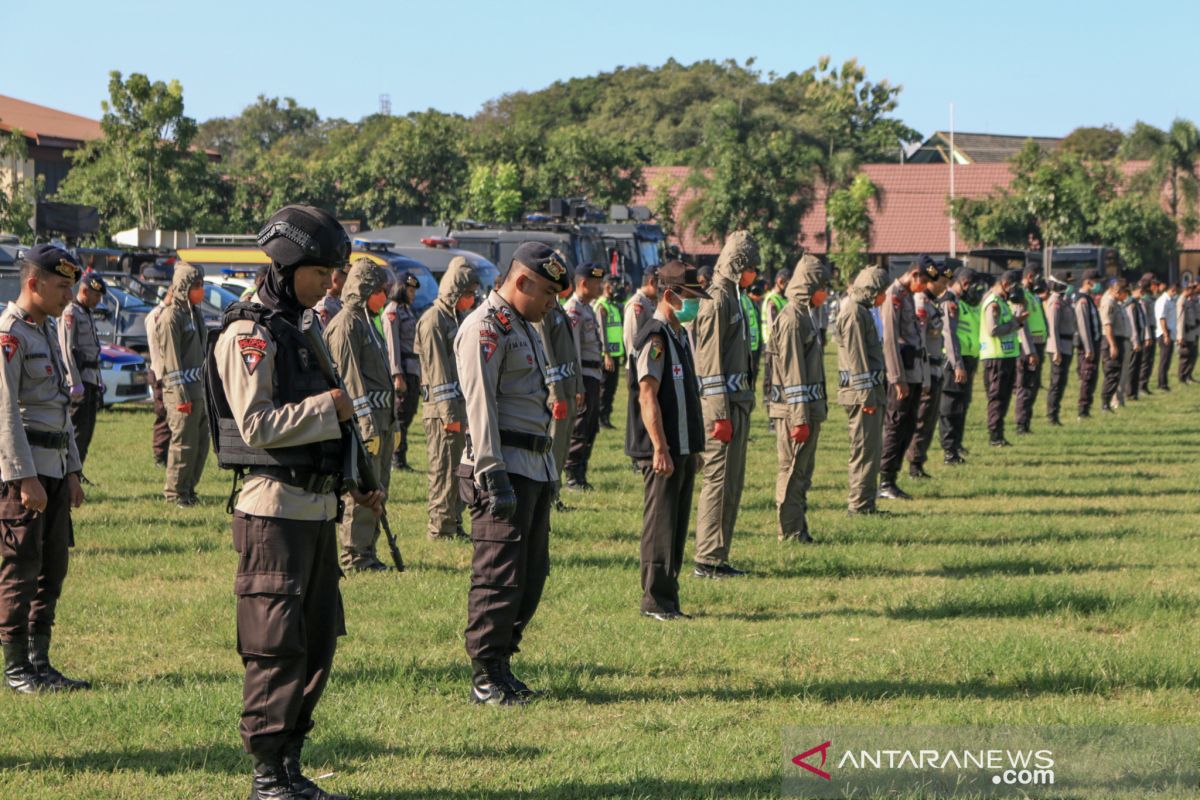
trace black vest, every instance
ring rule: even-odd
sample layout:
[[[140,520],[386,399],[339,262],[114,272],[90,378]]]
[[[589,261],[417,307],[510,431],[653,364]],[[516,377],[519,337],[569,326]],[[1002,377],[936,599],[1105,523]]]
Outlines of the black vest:
[[[671,456],[680,457],[681,444],[679,432],[681,423],[686,427],[691,454],[702,452],[705,446],[705,439],[698,383],[689,349],[682,349],[683,356],[677,363],[673,348],[679,347],[669,326],[657,319],[651,319],[633,346],[640,353],[652,335],[658,334],[669,342],[663,349],[663,371],[657,393],[663,427]],[[634,459],[651,459],[654,451],[653,442],[642,420],[639,393],[640,389],[635,365],[630,367],[629,375],[630,388],[628,406],[625,454]],[[682,409],[675,387],[682,387],[683,400]],[[676,367],[682,372],[681,380],[675,380]]]
[[[1086,304],[1085,314],[1087,330],[1077,330],[1074,343],[1077,348],[1083,349],[1084,335],[1088,336],[1088,340],[1094,344],[1100,342],[1102,337],[1102,327],[1096,305],[1091,296],[1083,295],[1075,302],[1081,302]]]
[[[215,344],[231,323],[241,320],[250,320],[268,329],[278,347],[273,365],[275,390],[272,400],[277,407],[297,403],[307,398],[327,392],[332,388],[320,369],[304,337],[297,328],[282,317],[260,304],[242,301],[230,305],[223,316],[221,330],[210,338],[204,371],[207,401],[213,444],[219,467],[229,469],[243,469],[253,467],[280,467],[329,475],[340,473],[343,467],[343,447],[340,438],[310,444],[268,449],[249,446],[242,438],[229,406],[215,357]]]

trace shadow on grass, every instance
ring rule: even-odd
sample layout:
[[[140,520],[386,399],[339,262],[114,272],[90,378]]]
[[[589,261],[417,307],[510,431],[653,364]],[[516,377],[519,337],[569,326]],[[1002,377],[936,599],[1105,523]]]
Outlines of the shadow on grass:
[[[115,556],[120,558],[148,556],[176,555],[213,552],[224,549],[232,550],[232,545],[225,542],[201,540],[185,542],[156,542],[134,546],[93,546],[85,544],[76,551],[79,556]]]
[[[1118,572],[1124,570],[1155,568],[1159,565],[1079,562],[1065,564],[1053,563],[1026,558],[1010,558],[957,564],[945,564],[938,568],[908,569],[877,564],[857,564],[832,561],[803,563],[762,571],[763,577],[782,578],[864,578],[887,577],[902,578],[923,577],[970,578],[991,575],[1039,575],[1076,574],[1092,572]]]
[[[946,545],[965,544],[986,547],[993,547],[1047,543],[1062,543],[1081,542],[1110,539],[1119,539],[1131,536],[1143,535],[1145,531],[1139,531],[1130,527],[1121,527],[1108,530],[1091,530],[1083,529],[1071,531],[1056,530],[1025,534],[998,534],[986,536],[955,535],[899,536],[885,535],[876,541],[887,544],[914,545]],[[846,544],[858,544],[868,537],[856,536]]]
[[[914,599],[886,609],[888,618],[903,620],[935,620],[962,617],[1026,617],[1063,614],[1089,615],[1133,607],[1156,610],[1195,612],[1200,606],[1196,599],[1180,595],[1168,594],[1153,596],[1116,596],[1099,591],[1059,587],[1047,589],[1037,589],[1014,596],[1002,597],[987,597],[974,594],[945,598],[929,602]]]
[[[758,777],[735,780],[668,780],[643,777],[624,781],[587,782],[581,781],[560,782],[534,788],[480,789],[444,789],[412,788],[375,792],[353,792],[356,800],[472,800],[576,800],[583,798],[713,798],[736,797],[777,797],[780,789],[780,773],[775,771]]]
[[[1187,487],[1165,488],[1159,485],[1143,487],[1101,487],[1091,490],[1039,486],[1035,487],[1006,488],[1000,496],[1004,498],[1018,497],[1099,499],[1119,497],[1136,497],[1195,496],[1195,488]],[[932,495],[940,499],[972,499],[997,497],[997,493],[990,487],[982,486],[976,491],[957,492]]]

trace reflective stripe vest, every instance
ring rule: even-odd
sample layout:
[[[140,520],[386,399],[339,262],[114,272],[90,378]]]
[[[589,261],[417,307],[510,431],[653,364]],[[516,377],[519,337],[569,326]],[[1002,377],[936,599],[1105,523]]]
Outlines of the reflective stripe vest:
[[[752,354],[760,350],[761,326],[754,303],[746,292],[742,291],[739,294],[743,315],[746,320],[750,350]]]
[[[1025,291],[1026,305],[1029,315],[1026,322],[1028,326],[1031,337],[1044,341],[1047,337],[1048,329],[1043,306],[1041,299],[1030,291]]]
[[[978,306],[971,305],[964,300],[958,299],[958,322],[956,332],[958,337],[961,356],[967,357],[978,358],[980,353],[980,310]]]
[[[1019,344],[1018,335],[1015,330],[1000,336],[984,336],[981,329],[980,340],[980,359],[997,359],[1016,358],[1019,354]],[[1001,326],[1011,322],[1013,318],[1011,309],[1006,301],[995,294],[989,293],[984,300],[981,311],[981,315],[990,313],[989,306],[996,304],[999,310],[999,318],[996,325]]]
[[[603,308],[605,323],[604,334],[605,354],[615,359],[623,359],[625,355],[625,348],[623,338],[623,321],[620,307],[606,297],[601,297],[594,302],[594,309],[598,312]]]

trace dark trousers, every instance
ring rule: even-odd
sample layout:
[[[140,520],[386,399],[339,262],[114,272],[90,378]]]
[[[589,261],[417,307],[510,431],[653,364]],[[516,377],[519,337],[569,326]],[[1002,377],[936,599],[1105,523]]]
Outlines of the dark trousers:
[[[1143,342],[1142,348],[1140,352],[1140,368],[1138,376],[1138,384],[1142,392],[1148,393],[1150,388],[1150,382],[1156,355],[1156,339],[1152,339],[1148,342]]]
[[[1141,366],[1143,353],[1141,349],[1133,351],[1133,342],[1131,339],[1127,344],[1126,358],[1128,362],[1128,369],[1122,371],[1122,386],[1125,397],[1136,400],[1139,396]]]
[[[1174,349],[1174,342],[1169,339],[1159,339],[1159,349],[1158,389],[1169,389],[1169,376],[1170,366]]]
[[[893,483],[901,466],[904,455],[910,444],[916,427],[922,388],[920,383],[909,383],[907,396],[901,399],[896,397],[895,384],[889,384],[886,412],[884,420],[883,452],[880,464],[880,484]]]
[[[665,613],[680,612],[678,580],[689,530],[693,491],[696,473],[696,456],[690,455],[673,457],[674,471],[670,476],[655,474],[651,460],[637,460],[637,466],[641,470],[644,482],[644,506],[643,527],[640,549],[640,567],[642,592],[641,611]]]
[[[773,356],[771,352],[764,351],[762,366],[762,370],[763,378],[762,382],[763,400],[764,406],[768,405],[770,401],[770,389],[772,370],[772,364]]]
[[[1049,385],[1046,398],[1047,419],[1054,421],[1060,420],[1061,403],[1069,377],[1069,371],[1072,360],[1072,354],[1060,355],[1058,364],[1053,362],[1054,355],[1047,356],[1050,360],[1050,374]]]
[[[394,414],[396,418],[396,440],[392,458],[393,465],[407,465],[408,439],[408,431],[417,411],[419,402],[420,380],[418,376],[405,373],[405,393],[396,392],[394,400]]]
[[[943,390],[940,402],[940,442],[945,455],[957,454],[962,446],[967,413],[972,398],[974,381],[978,366],[978,358],[970,356],[962,356],[963,364],[967,380],[961,384],[954,382],[954,371],[946,367],[943,383]]]
[[[585,376],[582,378],[584,401],[577,411],[572,433],[564,470],[569,481],[585,482],[592,448],[599,428],[599,408],[600,380]]]
[[[71,403],[71,418],[75,433],[75,440],[81,464],[85,463],[88,450],[94,434],[98,411],[102,403],[103,394],[99,385],[85,383],[83,396],[78,403]]]
[[[613,371],[603,371],[599,403],[599,418],[608,421],[612,415],[615,396],[621,375],[620,364],[624,359],[615,360],[615,367]]]
[[[40,513],[27,510],[21,505],[19,483],[4,484],[4,493],[0,500],[0,641],[10,641],[34,634],[49,634],[54,623],[56,607],[68,569],[69,549],[73,544],[69,497],[66,479],[37,476],[47,494],[46,510]]]
[[[1129,346],[1128,338],[1115,338],[1118,350],[1117,355],[1113,357],[1111,348],[1105,339],[1101,345],[1104,355],[1103,363],[1104,369],[1104,377],[1101,389],[1101,403],[1104,408],[1115,406],[1117,392],[1120,387],[1120,381],[1122,370],[1122,364]]]
[[[1178,364],[1178,376],[1181,383],[1191,382],[1196,361],[1196,342],[1185,338],[1178,346],[1179,363]]]
[[[338,562],[335,521],[301,521],[248,515],[237,511],[232,520],[233,543],[239,557],[235,585],[237,601],[237,647],[245,668],[240,731],[246,752],[257,755],[272,755],[289,741],[306,734],[313,727],[312,715],[328,681],[338,636],[345,634],[342,600],[338,586],[341,573]]]
[[[1038,359],[1035,366],[1030,366],[1027,360],[1022,360],[1017,369],[1017,380],[1015,394],[1015,421],[1018,428],[1028,430],[1033,414],[1034,407],[1041,385],[1043,362],[1045,355],[1045,343],[1038,343],[1034,345]]]
[[[171,437],[171,433],[167,419],[167,412],[163,398],[162,383],[151,372],[150,376],[155,417],[152,432],[152,450],[156,462],[166,464]]]
[[[907,460],[914,466],[920,466],[926,462],[928,450],[933,440],[941,405],[941,397],[943,389],[942,375],[930,377],[930,387],[921,392],[917,413],[917,419],[913,437],[907,452]]]
[[[473,476],[459,475],[459,494],[470,509],[473,549],[471,581],[468,596],[465,640],[467,655],[474,660],[500,659],[517,652],[525,629],[537,610],[549,570],[548,542],[550,509],[553,501],[553,484],[510,473],[509,478],[517,499],[517,508],[511,523],[498,519],[488,512],[487,498],[475,485]]]
[[[1098,354],[1101,344],[1097,342],[1090,358],[1080,350],[1077,359],[1077,371],[1080,383],[1078,406],[1078,412],[1080,416],[1088,416],[1093,403],[1099,370],[1099,358]]]
[[[1015,387],[1017,363],[1017,358],[984,359],[984,380],[988,400],[987,421],[990,443],[1004,440],[1004,428],[1005,420]]]

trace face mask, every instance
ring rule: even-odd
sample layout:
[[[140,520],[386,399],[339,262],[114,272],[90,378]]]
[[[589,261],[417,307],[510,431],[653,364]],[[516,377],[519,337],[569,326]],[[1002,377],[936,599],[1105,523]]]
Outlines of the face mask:
[[[812,295],[810,301],[810,305],[815,308],[822,306],[828,297],[827,291],[823,289],[817,289]]]
[[[740,288],[745,289],[751,286],[757,276],[757,271],[744,271],[740,274],[739,283]]]
[[[455,310],[461,313],[469,310],[474,307],[476,298],[474,294],[468,294],[459,298],[455,305]]]
[[[883,305],[886,298],[886,293],[880,293],[876,295],[874,302],[874,306],[878,307]]]
[[[1095,283],[1089,290],[1089,294],[1098,295],[1103,293],[1103,287]]]
[[[204,287],[194,287],[189,290],[188,295],[189,302],[194,305],[198,305],[203,301],[205,293]]]
[[[372,294],[367,301],[367,307],[371,314],[378,314],[382,308],[386,305],[387,299],[386,294],[382,289]]]
[[[680,323],[687,323],[692,321],[696,318],[699,307],[699,299],[693,298],[685,298],[681,309],[676,310],[675,315],[677,319]]]

